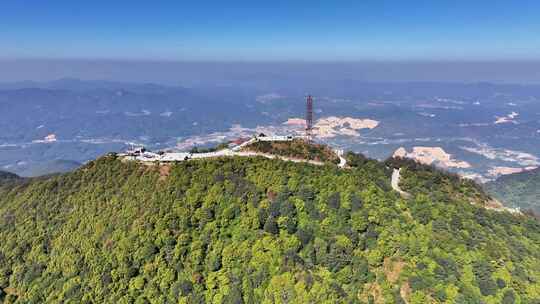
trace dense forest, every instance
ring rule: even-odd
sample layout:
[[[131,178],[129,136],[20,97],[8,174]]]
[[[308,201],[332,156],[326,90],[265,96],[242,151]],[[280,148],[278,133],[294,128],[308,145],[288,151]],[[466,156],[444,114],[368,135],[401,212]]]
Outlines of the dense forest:
[[[306,141],[299,139],[293,139],[295,140],[282,142],[258,141],[249,145],[244,147],[244,151],[250,151],[273,154],[285,157],[300,159],[307,159],[322,162],[339,163],[339,159],[332,149],[326,145],[313,143],[307,143]]]
[[[0,171],[0,190],[1,192],[1,188],[6,188],[15,184],[21,184],[23,180],[24,179],[15,174],[10,172]]]
[[[499,177],[496,181],[485,184],[486,190],[495,197],[511,207],[518,207],[524,210],[530,209],[540,217],[540,169],[536,169],[529,171],[523,172]]]
[[[486,193],[482,187],[470,179],[460,177],[458,174],[448,172],[436,167],[420,163],[408,158],[398,158],[388,158],[385,162],[388,167],[395,168],[402,168],[402,178],[400,186],[404,190],[411,193],[427,195],[430,200],[448,202],[455,200],[467,201],[475,205],[484,206],[491,201],[491,197]]]
[[[111,154],[96,160],[71,173],[20,183],[12,183],[0,189],[0,302],[7,303],[410,303],[540,303],[540,223],[532,218],[487,210],[481,207],[482,194],[473,183],[466,183],[440,172],[410,166],[404,169],[404,182],[414,198],[405,200],[391,190],[388,165],[348,152],[349,169],[338,169],[334,164],[319,166],[261,158],[225,158],[184,162],[163,166],[121,161]]]

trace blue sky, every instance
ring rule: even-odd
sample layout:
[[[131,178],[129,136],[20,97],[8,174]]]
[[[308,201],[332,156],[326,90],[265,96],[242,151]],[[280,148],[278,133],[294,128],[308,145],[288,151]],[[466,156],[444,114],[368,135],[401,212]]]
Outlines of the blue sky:
[[[486,1],[482,0],[456,1],[305,1],[301,0],[275,1],[128,1],[19,0],[0,2],[0,58],[97,58],[151,60],[271,61],[279,60],[332,61],[366,60],[540,60],[540,1]]]

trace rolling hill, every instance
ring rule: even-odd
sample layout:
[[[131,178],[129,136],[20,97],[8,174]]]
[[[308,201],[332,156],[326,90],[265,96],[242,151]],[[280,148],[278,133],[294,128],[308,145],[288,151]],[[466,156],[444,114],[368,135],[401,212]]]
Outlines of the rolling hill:
[[[0,171],[0,181],[13,180],[14,180],[21,178],[17,175],[13,173],[2,171]]]
[[[495,197],[507,205],[520,208],[523,210],[529,209],[534,211],[535,213],[540,214],[540,169],[537,169],[529,171],[501,176],[495,181],[486,184],[486,190]]]
[[[405,186],[414,198],[405,201],[390,189],[390,171],[386,165],[353,153],[346,153],[350,169],[340,169],[332,163],[320,166],[255,157],[249,158],[233,157],[190,161],[167,165],[147,165],[123,161],[111,155],[90,162],[74,172],[19,184],[0,190],[0,300],[4,303],[412,303],[540,303],[540,224],[532,218],[483,209],[487,197],[475,184],[422,167],[408,166],[404,171]]]

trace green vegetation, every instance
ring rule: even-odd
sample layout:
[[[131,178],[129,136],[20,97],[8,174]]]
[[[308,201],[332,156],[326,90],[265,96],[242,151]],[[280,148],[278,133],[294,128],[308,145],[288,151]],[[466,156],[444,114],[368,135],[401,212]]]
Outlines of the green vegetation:
[[[212,147],[203,148],[194,146],[189,152],[192,153],[207,153],[214,152],[228,148],[228,142],[224,142]]]
[[[401,179],[400,185],[403,190],[416,195],[422,194],[427,196],[430,200],[435,201],[449,202],[453,200],[470,201],[468,202],[483,206],[491,198],[480,186],[470,179],[465,179],[456,174],[446,172],[433,166],[422,164],[407,158],[390,158],[385,162],[389,167],[398,168],[402,168]]]
[[[23,178],[22,178],[15,174],[9,172],[1,171],[0,172],[0,189],[4,188],[8,188],[23,181]]]
[[[470,204],[466,193],[476,193],[476,187],[446,177],[441,180],[451,185],[435,196],[423,193],[412,181],[423,183],[430,173],[407,169],[408,190],[414,190],[415,198],[406,201],[390,190],[388,170],[384,164],[353,154],[346,154],[353,168],[340,171],[335,165],[319,166],[259,158],[229,158],[184,162],[164,168],[120,161],[113,156],[103,157],[72,173],[36,180],[0,191],[0,300],[4,303],[411,303],[540,303],[540,224],[534,219],[489,211]]]
[[[263,153],[267,153],[292,158],[312,160],[322,162],[339,163],[339,159],[332,149],[325,145],[309,143],[300,139],[295,139],[291,141],[276,142],[264,141],[256,142],[245,147],[244,148],[245,151],[251,151]]]
[[[519,207],[523,210],[531,210],[538,215],[540,215],[540,169],[536,169],[530,171],[508,175],[502,176],[495,181],[485,185],[487,191],[506,205],[513,207]]]

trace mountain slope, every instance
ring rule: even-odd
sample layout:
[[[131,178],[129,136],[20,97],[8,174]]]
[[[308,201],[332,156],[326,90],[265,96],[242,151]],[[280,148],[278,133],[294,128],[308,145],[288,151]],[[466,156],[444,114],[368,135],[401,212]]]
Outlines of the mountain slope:
[[[10,172],[0,171],[0,193],[2,193],[1,187],[2,188],[6,188],[14,185],[24,180],[24,179],[15,174]]]
[[[502,202],[512,207],[518,207],[524,210],[529,209],[533,210],[535,213],[540,214],[540,169],[536,169],[529,171],[501,176],[495,181],[486,184],[485,186],[487,191]]]
[[[11,180],[15,180],[20,178],[19,176],[13,173],[2,171],[0,171],[0,181]]]
[[[0,298],[5,303],[386,303],[533,303],[540,298],[540,225],[534,220],[486,210],[470,204],[466,192],[474,190],[466,185],[448,188],[448,199],[440,200],[421,193],[407,202],[390,190],[388,171],[382,163],[347,154],[353,169],[341,170],[334,165],[318,166],[258,158],[237,158],[191,161],[168,166],[146,166],[108,156],[89,163],[77,171],[43,180],[37,180],[0,192]],[[416,171],[409,169],[407,175],[414,175]]]
[[[294,140],[282,142],[258,141],[243,148],[244,151],[251,151],[263,153],[268,153],[295,159],[307,159],[319,162],[331,162],[336,164],[339,163],[339,158],[332,149],[325,145],[320,144],[308,143],[301,139],[294,139]]]

